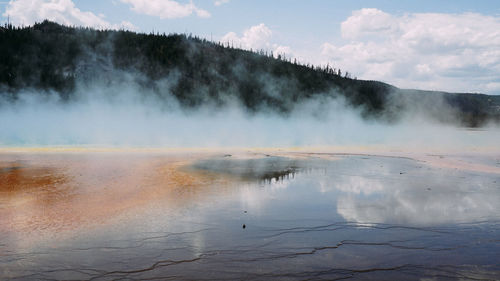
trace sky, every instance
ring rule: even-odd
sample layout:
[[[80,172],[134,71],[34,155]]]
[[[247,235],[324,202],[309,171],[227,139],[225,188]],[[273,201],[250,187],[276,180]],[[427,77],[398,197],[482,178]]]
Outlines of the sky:
[[[277,0],[271,1],[255,0],[29,0],[0,1],[0,21],[5,22],[9,19],[14,25],[29,25],[47,19],[69,25],[114,29],[125,29],[139,32],[188,33],[211,40],[224,42],[246,49],[263,49],[297,59],[302,62],[318,65],[328,65],[347,71],[359,79],[378,80],[403,88],[494,94],[500,95],[500,1],[428,0],[415,1],[377,0],[366,1],[356,0]]]

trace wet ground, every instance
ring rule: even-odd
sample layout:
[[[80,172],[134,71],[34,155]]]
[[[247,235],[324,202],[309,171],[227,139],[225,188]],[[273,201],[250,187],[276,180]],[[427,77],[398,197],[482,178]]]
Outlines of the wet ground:
[[[416,280],[428,279],[451,280],[491,280],[500,278],[500,156],[472,155],[423,154],[418,157],[391,154],[278,152],[260,153],[128,153],[118,152],[0,153],[0,279],[5,280],[156,280],[260,280],[264,279],[295,280],[369,279]]]

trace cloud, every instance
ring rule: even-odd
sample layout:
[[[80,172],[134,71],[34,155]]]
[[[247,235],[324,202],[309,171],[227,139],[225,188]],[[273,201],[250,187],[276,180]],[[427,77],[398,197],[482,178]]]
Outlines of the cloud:
[[[235,46],[240,46],[247,49],[253,48],[256,49],[262,49],[270,47],[269,41],[272,36],[272,32],[265,24],[261,23],[261,24],[253,26],[243,32],[243,34],[240,38],[236,33],[232,32],[227,33],[226,35],[222,37],[221,41],[225,42],[234,43]]]
[[[136,30],[137,28],[130,22],[124,21],[119,24],[112,24],[105,20],[102,17],[94,14],[95,13],[82,11],[76,7],[74,3],[70,0],[15,0],[9,2],[3,15],[5,17],[9,16],[13,24],[18,25],[31,25],[36,22],[40,22],[46,19],[67,25],[84,26],[93,27],[103,29],[125,29]]]
[[[274,53],[281,55],[286,55],[284,56],[289,57],[293,56],[293,54],[291,48],[288,46],[282,46],[275,44],[273,44],[274,49]]]
[[[383,35],[390,34],[395,27],[395,21],[392,16],[384,12],[377,9],[361,9],[363,10],[354,11],[351,16],[341,24],[341,31],[344,38],[354,39],[358,38],[362,36],[375,35]]]
[[[272,30],[263,23],[260,23],[245,30],[241,36],[239,36],[234,32],[230,32],[223,36],[220,41],[225,44],[229,44],[233,46],[238,48],[258,50],[266,50],[273,51],[276,55],[280,54],[288,57],[292,57],[292,49],[288,46],[283,46],[272,42],[272,38],[273,34]]]
[[[199,17],[204,18],[208,18],[211,16],[209,12],[205,10],[201,9],[197,7],[191,2],[186,4],[182,4],[176,1],[170,0],[120,0],[124,3],[132,5],[131,10],[135,11],[136,13],[159,17],[159,18],[164,19],[168,19],[181,18],[189,16],[194,13]]]
[[[224,4],[226,4],[230,2],[230,0],[218,0],[214,2],[215,7],[216,6],[220,6]]]
[[[320,47],[324,59],[365,79],[373,79],[387,81],[401,87],[448,90],[447,91],[500,93],[500,80],[498,76],[500,68],[500,18],[473,13],[455,14],[423,13],[392,15],[377,9],[362,9],[353,12],[341,25],[341,34],[346,43],[341,44],[325,43]]]
[[[410,180],[402,185],[399,180],[390,182],[380,180],[380,178],[370,177],[349,176],[336,178],[331,181],[330,192],[336,189],[343,192],[337,199],[337,212],[347,221],[362,223],[378,223],[405,224],[427,226],[443,224],[475,222],[480,218],[486,220],[496,215],[500,209],[497,203],[500,198],[498,191],[486,188],[482,189],[476,187],[485,185],[486,182],[476,179],[472,180],[474,184],[449,184],[450,176],[454,176],[452,170],[447,173],[436,173],[426,172],[424,177],[419,173],[421,180],[417,181]],[[435,185],[430,191],[422,187]],[[384,176],[390,179],[390,174]],[[472,187],[476,188],[473,192]]]

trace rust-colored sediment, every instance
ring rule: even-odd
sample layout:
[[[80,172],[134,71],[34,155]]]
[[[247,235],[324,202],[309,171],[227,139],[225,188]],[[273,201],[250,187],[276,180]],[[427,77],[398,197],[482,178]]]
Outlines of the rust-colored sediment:
[[[131,212],[139,212],[161,200],[162,207],[176,208],[200,195],[211,186],[215,184],[222,185],[229,184],[229,179],[207,173],[189,172],[182,168],[193,160],[204,155],[194,156],[159,155],[149,154],[83,153],[63,153],[61,154],[0,154],[0,232],[6,232],[33,236],[34,232],[51,235],[60,234],[67,230],[84,229],[110,221]]]

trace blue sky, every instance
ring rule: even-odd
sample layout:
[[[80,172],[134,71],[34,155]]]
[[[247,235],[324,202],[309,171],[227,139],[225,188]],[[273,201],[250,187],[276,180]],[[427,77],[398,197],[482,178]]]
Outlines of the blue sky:
[[[13,24],[28,25],[45,18],[67,24],[93,26],[105,28],[126,28],[142,32],[189,33],[217,41],[226,41],[248,49],[263,48],[308,62],[316,64],[329,64],[349,71],[359,78],[381,80],[399,87],[496,94],[500,93],[500,1],[397,1],[381,0],[375,1],[277,0],[273,1],[251,0],[188,0],[15,0],[0,2],[2,21],[9,15]]]

